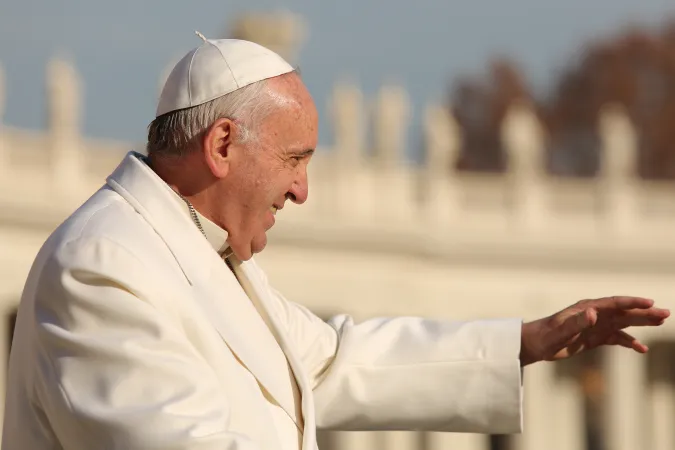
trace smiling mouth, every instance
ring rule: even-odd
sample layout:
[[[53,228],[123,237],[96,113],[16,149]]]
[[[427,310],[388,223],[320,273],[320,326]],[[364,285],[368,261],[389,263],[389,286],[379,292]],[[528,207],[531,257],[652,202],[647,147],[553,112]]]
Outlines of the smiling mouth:
[[[276,214],[278,210],[278,208],[274,206],[273,205],[270,209],[272,214],[275,215],[276,215]]]

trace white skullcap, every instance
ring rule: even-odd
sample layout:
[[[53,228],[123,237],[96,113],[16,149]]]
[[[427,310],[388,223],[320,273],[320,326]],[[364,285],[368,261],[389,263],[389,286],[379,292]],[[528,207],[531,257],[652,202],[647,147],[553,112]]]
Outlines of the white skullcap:
[[[292,72],[294,68],[276,53],[258,44],[244,40],[228,39],[210,40],[197,33],[205,41],[199,46],[192,50],[179,61],[170,73],[161,93],[156,112],[156,117],[175,110],[191,107],[207,102],[232,92],[255,82]]]

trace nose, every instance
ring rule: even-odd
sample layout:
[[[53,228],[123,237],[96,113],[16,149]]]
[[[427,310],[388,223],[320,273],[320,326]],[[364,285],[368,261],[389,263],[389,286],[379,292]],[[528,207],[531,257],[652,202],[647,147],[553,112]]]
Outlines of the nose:
[[[299,205],[305,203],[308,197],[308,185],[307,174],[306,170],[302,170],[300,176],[294,181],[286,195],[286,198]]]

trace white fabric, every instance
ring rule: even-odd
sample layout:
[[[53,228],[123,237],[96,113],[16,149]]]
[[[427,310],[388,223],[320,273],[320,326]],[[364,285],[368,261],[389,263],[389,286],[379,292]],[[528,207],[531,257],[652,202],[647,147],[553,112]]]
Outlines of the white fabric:
[[[239,264],[234,270],[243,281],[241,285],[167,190],[158,187],[157,177],[136,154],[130,153],[103,187],[57,229],[42,248],[29,275],[21,301],[9,367],[2,450],[90,449],[199,450],[278,450],[281,445],[295,446],[294,439],[281,433],[268,405],[275,401],[297,425],[303,423],[302,450],[316,450],[316,427],[349,430],[410,429],[501,434],[520,432],[522,424],[522,392],[519,356],[521,321],[515,319],[455,322],[408,317],[372,319],[356,325],[347,315],[324,322],[302,306],[288,301],[272,288],[254,259]],[[296,411],[293,393],[283,373],[285,362],[278,352],[279,344],[292,369],[301,394],[301,417]],[[253,291],[274,332],[268,327],[241,286]]]
[[[201,45],[188,52],[176,65],[170,73],[160,95],[156,112],[156,117],[175,110],[196,106],[222,96],[258,81],[289,73],[295,69],[276,53],[253,42],[233,39],[205,40]]]
[[[195,208],[195,213],[204,232],[205,237],[213,249],[218,254],[225,259],[229,259],[236,276],[241,283],[246,293],[250,298],[258,312],[265,321],[272,333],[274,334],[274,329],[265,311],[260,305],[255,290],[250,287],[246,279],[239,270],[241,263],[232,253],[227,242],[228,232],[201,214]],[[271,398],[268,405],[279,435],[280,450],[297,450],[301,448],[302,438],[302,422],[298,426],[275,400]],[[291,369],[279,345],[274,351],[280,362],[283,357],[285,363],[283,368],[279,367],[279,374],[287,388],[291,390],[295,407],[296,417],[302,418],[301,413],[301,395]],[[172,190],[177,203],[183,207],[189,216],[190,211],[185,200]],[[158,177],[155,181],[159,184],[166,184]]]
[[[228,237],[227,231],[221,228],[203,215],[195,209],[196,214],[204,231],[205,237],[215,251],[222,257],[230,256],[232,252],[227,241]],[[174,191],[165,184],[161,179],[157,178],[155,181],[160,184],[164,184],[174,195],[177,204],[186,211],[187,214],[190,215],[190,211],[185,200],[184,200]]]

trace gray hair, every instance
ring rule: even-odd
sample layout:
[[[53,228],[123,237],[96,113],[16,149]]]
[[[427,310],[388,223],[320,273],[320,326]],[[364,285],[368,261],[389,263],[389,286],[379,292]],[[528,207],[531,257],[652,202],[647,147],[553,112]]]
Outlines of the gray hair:
[[[238,133],[237,138],[239,142],[245,142],[256,139],[258,126],[262,121],[276,106],[276,96],[271,94],[265,79],[200,105],[167,113],[154,119],[148,127],[148,140],[146,148],[148,155],[154,154],[164,156],[181,156],[195,147],[196,142],[208,128],[219,118],[227,118],[238,121]]]

